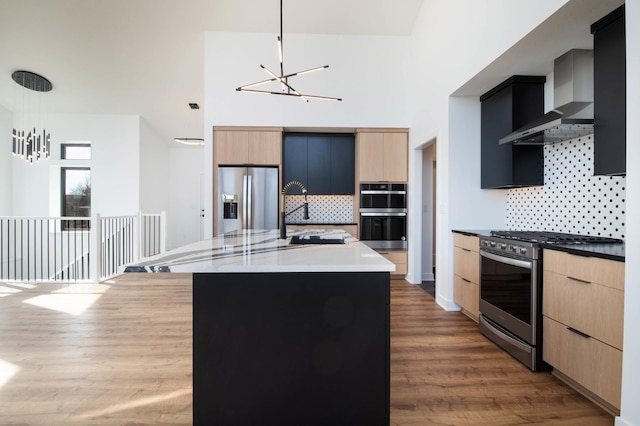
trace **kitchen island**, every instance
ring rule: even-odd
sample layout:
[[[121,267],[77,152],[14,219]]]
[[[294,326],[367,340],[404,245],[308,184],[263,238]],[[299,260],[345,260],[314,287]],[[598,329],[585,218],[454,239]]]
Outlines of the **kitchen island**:
[[[289,244],[289,239],[278,239],[279,231],[244,231],[223,235],[162,254],[126,268],[126,272],[193,272],[193,394],[194,424],[358,424],[389,424],[389,279],[395,265],[343,231],[304,230],[294,233],[313,244]],[[344,244],[318,244],[323,237],[335,243],[335,238],[344,238]]]

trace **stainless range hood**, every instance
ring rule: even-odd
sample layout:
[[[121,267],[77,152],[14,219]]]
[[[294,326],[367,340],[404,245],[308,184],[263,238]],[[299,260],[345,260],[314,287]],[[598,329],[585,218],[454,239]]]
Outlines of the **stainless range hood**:
[[[499,144],[509,144],[534,145],[556,143],[588,135],[593,133],[593,50],[574,49],[555,59],[554,64],[554,109],[537,119],[499,140]]]

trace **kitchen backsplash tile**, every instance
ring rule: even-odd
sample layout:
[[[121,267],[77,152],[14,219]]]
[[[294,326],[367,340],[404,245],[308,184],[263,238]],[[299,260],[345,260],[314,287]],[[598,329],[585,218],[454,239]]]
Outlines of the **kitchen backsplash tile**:
[[[315,223],[353,223],[353,196],[349,195],[310,195],[307,197],[309,204],[309,220],[305,221],[303,218],[303,209],[294,212],[287,216],[287,223],[306,223],[310,222]],[[286,210],[288,213],[304,203],[304,196],[300,195],[287,195],[285,202]]]
[[[510,189],[507,196],[507,224],[509,229],[520,230],[535,230],[604,236],[624,239],[625,229],[625,221],[626,177],[600,176],[593,176],[593,135],[544,146],[544,186],[524,188]]]

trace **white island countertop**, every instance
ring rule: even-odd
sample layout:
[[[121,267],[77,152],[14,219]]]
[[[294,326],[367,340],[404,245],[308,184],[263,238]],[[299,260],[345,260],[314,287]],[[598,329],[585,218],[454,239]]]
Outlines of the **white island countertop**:
[[[279,230],[246,230],[229,233],[181,247],[140,261],[125,268],[125,272],[226,273],[310,272],[395,272],[395,265],[366,245],[358,241],[345,231],[337,230],[306,229],[299,231],[289,231],[286,239],[279,239]],[[310,236],[325,238],[344,238],[346,244],[288,244],[293,235],[305,237]]]

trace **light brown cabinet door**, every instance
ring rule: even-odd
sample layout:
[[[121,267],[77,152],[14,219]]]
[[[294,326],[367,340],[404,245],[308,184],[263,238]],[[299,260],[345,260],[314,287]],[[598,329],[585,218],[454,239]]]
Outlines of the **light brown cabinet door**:
[[[544,274],[543,314],[616,348],[622,349],[623,341],[624,292],[619,290],[592,282],[578,281],[569,277],[546,270]]]
[[[278,165],[281,163],[282,133],[273,131],[250,131],[248,134],[248,163],[258,165]]]
[[[407,274],[407,270],[408,256],[406,251],[391,251],[387,252],[378,252],[384,257],[391,262],[395,264],[396,268],[395,272],[391,272],[391,276],[403,276]]]
[[[479,285],[476,283],[468,280],[457,275],[454,275],[454,302],[460,306],[464,311],[476,321],[478,321],[479,315]]]
[[[480,263],[479,250],[479,241],[478,237],[463,235],[455,232],[453,236],[454,242],[454,302],[460,306],[467,315],[477,322],[479,315],[479,267]]]
[[[361,132],[357,134],[358,144],[358,174],[360,182],[377,182],[381,181],[398,182],[406,182],[408,179],[407,166],[407,156],[408,152],[407,143],[407,133],[401,132]]]
[[[224,130],[220,131],[214,131],[214,164],[239,165],[248,163],[249,137],[249,132],[245,131],[229,131]]]
[[[384,140],[383,133],[358,133],[357,137],[358,143],[358,174],[360,182],[375,182],[384,180]]]
[[[567,326],[545,316],[543,320],[543,359],[563,374],[595,394],[616,409],[620,408],[622,370],[622,351],[601,342],[595,339],[582,336],[574,332]]]
[[[553,250],[544,250],[543,339],[543,357],[556,371],[603,400],[609,411],[619,412],[620,404],[624,308],[624,263],[605,259],[579,256]]]
[[[407,133],[384,133],[383,155],[384,163],[384,180],[394,182],[405,182],[408,180],[407,165],[407,159],[408,155],[407,146]]]
[[[281,159],[282,133],[279,131],[257,131],[235,130],[220,130],[214,132],[214,163],[225,165],[242,165],[246,164],[255,165],[265,165],[276,166],[281,164]]]

